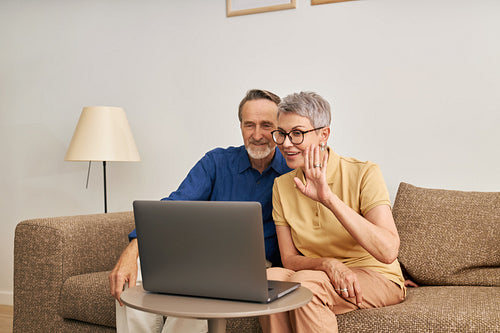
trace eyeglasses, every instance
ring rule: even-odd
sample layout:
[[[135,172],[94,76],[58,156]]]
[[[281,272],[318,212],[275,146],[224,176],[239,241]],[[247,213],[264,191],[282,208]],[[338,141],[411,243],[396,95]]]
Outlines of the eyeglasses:
[[[271,132],[272,136],[273,139],[275,143],[280,145],[283,144],[287,137],[289,138],[291,143],[295,145],[297,145],[301,144],[304,140],[304,135],[307,133],[324,128],[325,127],[318,127],[320,128],[315,128],[307,131],[303,131],[295,129],[287,133],[281,130],[275,130]]]

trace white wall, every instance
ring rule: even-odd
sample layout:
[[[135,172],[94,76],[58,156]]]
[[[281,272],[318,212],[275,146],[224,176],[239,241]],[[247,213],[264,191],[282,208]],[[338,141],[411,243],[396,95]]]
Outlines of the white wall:
[[[136,1],[129,0],[37,1],[1,0],[0,5],[0,177],[0,304],[12,303],[13,240],[16,223],[29,218],[103,212],[101,165],[93,165],[89,188],[85,191],[86,163],[62,161],[83,105],[121,106],[125,109],[142,158],[140,163],[108,163],[108,203],[110,212],[130,210],[132,199],[160,198],[173,191],[191,166],[211,147],[242,144],[236,114],[237,104],[248,88],[265,88],[282,95],[301,90],[316,91],[328,99],[333,107],[332,147],[341,154],[378,162],[381,166],[393,199],[400,181],[426,187],[492,191],[500,191],[500,93],[500,1],[494,0],[364,0],[310,7],[309,0],[297,0],[297,9],[229,18],[225,17],[225,1],[190,0]]]

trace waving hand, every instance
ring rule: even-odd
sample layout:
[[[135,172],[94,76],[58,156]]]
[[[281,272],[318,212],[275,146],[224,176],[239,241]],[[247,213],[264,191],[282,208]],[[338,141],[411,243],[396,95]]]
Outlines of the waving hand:
[[[296,185],[303,194],[316,201],[323,202],[327,199],[332,192],[328,186],[326,178],[327,163],[328,159],[328,155],[326,152],[321,160],[320,151],[319,146],[312,145],[305,150],[303,171],[305,176],[305,184],[297,177],[294,178]]]

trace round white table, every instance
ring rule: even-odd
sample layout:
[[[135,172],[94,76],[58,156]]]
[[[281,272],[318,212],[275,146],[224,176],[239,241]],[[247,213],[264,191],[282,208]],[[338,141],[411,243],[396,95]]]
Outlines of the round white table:
[[[225,300],[197,297],[171,295],[167,294],[151,293],[143,290],[142,284],[134,287],[126,289],[121,296],[122,302],[129,307],[148,312],[169,316],[185,318],[208,319],[208,333],[223,333],[226,329],[226,318],[253,317],[288,311],[304,306],[312,299],[312,293],[309,289],[302,287],[279,299],[267,304],[239,301]]]

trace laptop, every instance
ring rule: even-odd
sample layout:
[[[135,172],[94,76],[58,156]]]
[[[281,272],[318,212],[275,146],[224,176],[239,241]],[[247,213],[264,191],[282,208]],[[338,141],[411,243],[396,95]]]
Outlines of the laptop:
[[[257,202],[211,201],[142,201],[133,201],[133,205],[144,289],[150,292],[266,303],[270,302],[291,292],[299,287],[300,283],[277,281],[268,281],[266,277],[266,264],[261,205]]]

